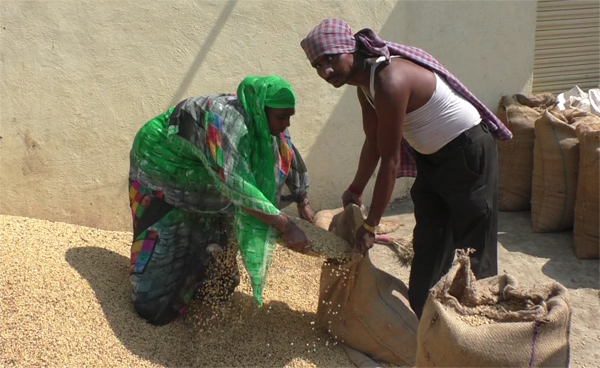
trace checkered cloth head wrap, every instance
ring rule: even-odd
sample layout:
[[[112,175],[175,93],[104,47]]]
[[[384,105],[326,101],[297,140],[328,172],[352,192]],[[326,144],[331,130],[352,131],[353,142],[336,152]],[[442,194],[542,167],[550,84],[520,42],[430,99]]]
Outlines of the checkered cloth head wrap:
[[[367,28],[363,29],[355,34],[353,34],[350,26],[344,20],[331,18],[323,21],[310,32],[307,37],[301,41],[301,46],[310,62],[314,62],[314,60],[323,55],[340,54],[352,53],[358,50],[363,51],[365,54],[373,56],[385,56],[389,62],[390,52],[388,48],[388,43],[380,38],[375,32]]]
[[[334,19],[330,18],[323,21],[312,30],[301,42],[301,46],[305,52],[307,57],[311,63],[320,56],[327,54],[342,54],[353,53],[356,49],[356,42],[349,25],[344,21],[340,19]]]

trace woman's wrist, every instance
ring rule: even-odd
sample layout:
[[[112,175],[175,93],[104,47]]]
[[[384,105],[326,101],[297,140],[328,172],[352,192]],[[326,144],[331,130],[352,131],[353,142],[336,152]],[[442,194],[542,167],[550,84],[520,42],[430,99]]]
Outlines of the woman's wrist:
[[[292,224],[290,218],[283,214],[278,216],[276,220],[271,224],[278,232],[282,233],[286,231],[289,227]]]
[[[303,199],[297,202],[297,205],[299,208],[304,207],[310,203],[306,195],[305,197],[304,195]]]
[[[303,191],[295,195],[295,201],[298,206],[303,206],[307,204],[308,204],[308,199],[307,192]]]

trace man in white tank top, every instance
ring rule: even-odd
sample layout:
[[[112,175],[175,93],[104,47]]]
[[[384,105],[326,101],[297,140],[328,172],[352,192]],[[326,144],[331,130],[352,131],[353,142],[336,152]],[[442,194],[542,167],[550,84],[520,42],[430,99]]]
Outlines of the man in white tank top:
[[[372,247],[375,239],[374,232],[389,202],[397,176],[416,176],[411,192],[416,220],[413,242],[415,254],[412,264],[409,285],[409,300],[413,309],[419,318],[430,289],[449,269],[456,249],[474,248],[475,252],[471,255],[473,272],[477,278],[488,277],[497,274],[497,150],[494,135],[500,139],[511,139],[511,134],[498,119],[449,72],[430,55],[422,50],[381,40],[372,30],[366,29],[353,35],[347,23],[338,19],[327,19],[313,29],[300,44],[320,77],[337,88],[346,84],[357,86],[358,99],[361,106],[365,138],[354,180],[342,196],[344,206],[350,203],[362,204],[361,195],[375,169],[379,165],[372,202],[365,223],[356,233],[357,243],[364,255]]]

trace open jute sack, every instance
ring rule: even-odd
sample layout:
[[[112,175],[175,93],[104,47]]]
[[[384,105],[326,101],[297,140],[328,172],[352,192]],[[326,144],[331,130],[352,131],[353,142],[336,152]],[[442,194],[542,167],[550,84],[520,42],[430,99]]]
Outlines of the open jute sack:
[[[416,350],[416,336],[418,319],[410,308],[407,296],[408,289],[402,281],[374,267],[369,257],[355,254],[349,262],[343,263],[336,260],[328,260],[323,264],[320,282],[319,303],[317,311],[317,325],[337,341],[367,355],[373,360],[400,365],[414,366]],[[357,228],[362,225],[364,218],[360,208],[354,205],[348,205],[344,211],[334,216],[329,229],[355,246],[354,234]]]
[[[334,232],[332,226],[337,226],[337,224],[332,221],[334,216],[344,211],[343,207],[334,209],[324,210],[320,211],[315,214],[314,226],[327,230]],[[403,225],[399,220],[395,219],[381,219],[380,223],[376,228],[376,234],[380,235],[383,234],[387,234],[393,232]],[[357,218],[364,221],[364,213],[365,211],[364,206],[361,209],[361,213],[363,214],[363,218]],[[337,233],[343,233],[343,231],[337,231]],[[339,224],[339,219],[337,221]],[[344,226],[343,224],[340,225]]]
[[[318,227],[323,229],[328,230],[334,216],[342,212],[343,212],[343,207],[327,210],[322,210],[317,212],[314,217],[314,225]]]
[[[567,367],[569,363],[570,346],[569,337],[572,312],[566,288],[555,281],[529,289],[519,286],[513,277],[505,275],[476,280],[470,268],[470,259],[466,252],[458,251],[451,269],[432,289],[423,311],[418,329],[417,367]]]
[[[556,98],[551,94],[547,93],[533,96],[518,94],[511,96],[502,96],[499,102],[496,114],[513,134],[512,141],[498,141],[498,159],[499,177],[498,202],[500,211],[525,211],[530,209],[532,181],[534,141],[535,137],[534,129],[535,123],[545,109],[556,104]]]
[[[577,127],[577,135],[580,145],[580,159],[577,193],[575,207],[574,231],[574,247],[575,255],[579,258],[599,258],[600,238],[599,233],[600,197],[599,193],[600,189],[600,123],[596,124],[582,125]]]
[[[573,228],[574,222],[574,211],[578,181],[579,155],[579,143],[576,133],[577,126],[598,123],[600,119],[596,116],[576,109],[560,111],[556,107],[545,111],[535,125],[534,162],[532,186],[531,214],[532,218],[532,227],[534,232],[552,232],[565,230]]]

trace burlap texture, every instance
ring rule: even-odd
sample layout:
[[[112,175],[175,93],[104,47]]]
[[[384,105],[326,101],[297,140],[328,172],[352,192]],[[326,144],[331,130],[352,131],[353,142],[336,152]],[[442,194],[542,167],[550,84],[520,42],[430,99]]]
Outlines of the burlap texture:
[[[400,280],[374,267],[368,256],[356,255],[350,262],[342,264],[334,260],[325,262],[322,269],[317,317],[318,326],[341,343],[368,355],[374,360],[399,365],[414,365],[416,349],[416,334],[418,323],[416,316],[409,306],[406,285]],[[357,206],[351,205],[333,218],[329,229],[355,246],[354,233],[364,220],[361,210]]]
[[[534,232],[551,232],[572,229],[574,222],[574,211],[578,181],[579,157],[579,143],[576,133],[577,126],[597,123],[600,119],[594,115],[577,110],[560,111],[556,109],[547,109],[535,124],[534,162],[532,186],[532,197],[531,204],[532,226]]]
[[[535,135],[534,130],[535,122],[546,108],[555,104],[556,100],[552,94],[545,94],[533,96],[518,95],[502,96],[498,105],[496,115],[514,135],[511,141],[498,141],[499,186],[498,197],[499,211],[524,211],[530,209],[533,165],[533,156]]]
[[[331,222],[333,218],[336,214],[343,212],[343,208],[338,208],[336,209],[326,210],[322,210],[316,213],[314,219],[314,225],[318,227],[323,229],[328,230]]]
[[[421,318],[418,330],[417,367],[568,367],[570,350],[569,335],[571,316],[571,308],[566,288],[555,282],[544,284],[531,289],[520,287],[514,278],[505,275],[476,280],[470,269],[470,258],[464,253],[459,253],[451,269],[432,289]],[[483,314],[488,318],[496,321],[490,324],[474,325],[465,321],[461,317]],[[508,302],[528,305],[522,309],[504,310],[499,306]]]
[[[599,198],[600,184],[600,123],[596,124],[582,125],[577,127],[577,135],[580,145],[580,159],[577,192],[575,206],[574,233],[574,247],[575,253],[578,258],[599,258],[600,239],[599,234],[600,225],[600,220],[599,216],[600,212]]]

